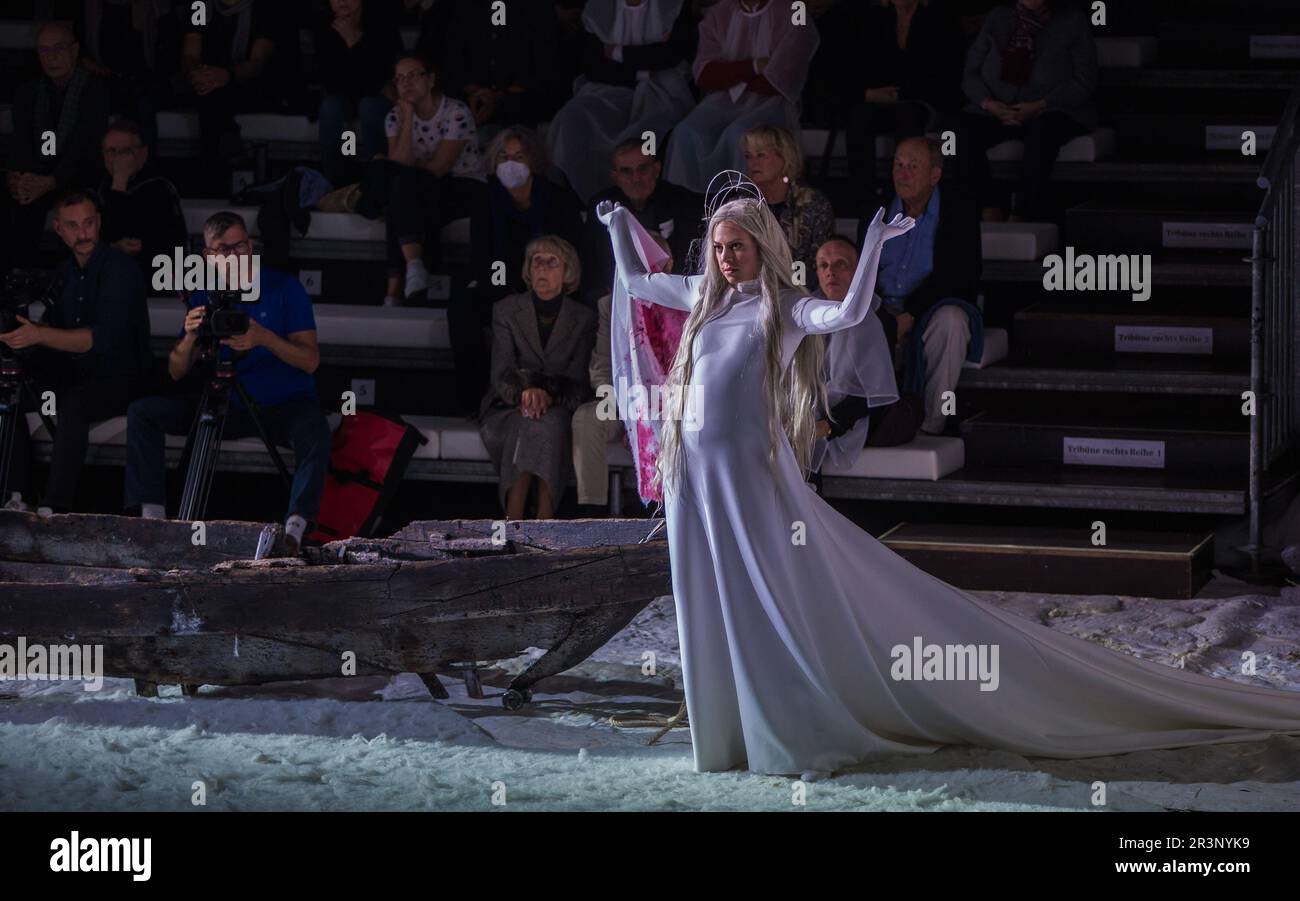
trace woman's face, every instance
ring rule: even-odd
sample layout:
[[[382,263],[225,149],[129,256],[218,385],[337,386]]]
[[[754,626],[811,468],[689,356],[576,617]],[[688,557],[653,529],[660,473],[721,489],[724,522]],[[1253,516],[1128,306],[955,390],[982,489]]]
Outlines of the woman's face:
[[[396,64],[394,72],[394,81],[401,99],[408,102],[415,103],[423,100],[431,94],[431,78],[421,62],[417,59],[402,59]]]
[[[754,145],[746,146],[744,154],[745,163],[748,177],[757,184],[768,184],[780,180],[784,175],[785,162],[774,147],[765,147]]]
[[[733,222],[721,221],[715,227],[712,235],[714,256],[724,277],[730,285],[734,286],[739,283],[752,280],[758,277],[760,266],[758,247],[752,236]]]
[[[541,250],[534,253],[529,263],[529,267],[532,289],[541,300],[550,300],[561,294],[567,271],[563,261],[551,250]]]
[[[505,141],[497,157],[493,162],[495,167],[507,161],[520,162],[531,169],[531,161],[524,143],[516,138],[511,138]]]
[[[351,18],[361,10],[362,6],[362,0],[330,0],[330,6],[332,12],[336,18]]]

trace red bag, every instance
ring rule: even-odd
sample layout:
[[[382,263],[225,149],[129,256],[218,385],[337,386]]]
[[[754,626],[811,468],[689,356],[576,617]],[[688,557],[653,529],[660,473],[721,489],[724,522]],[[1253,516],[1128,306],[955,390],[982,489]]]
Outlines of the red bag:
[[[355,536],[371,537],[385,508],[393,497],[418,446],[427,443],[427,438],[396,415],[391,417],[368,411],[344,416],[333,436],[329,467],[316,529],[308,537],[314,541],[326,542]]]

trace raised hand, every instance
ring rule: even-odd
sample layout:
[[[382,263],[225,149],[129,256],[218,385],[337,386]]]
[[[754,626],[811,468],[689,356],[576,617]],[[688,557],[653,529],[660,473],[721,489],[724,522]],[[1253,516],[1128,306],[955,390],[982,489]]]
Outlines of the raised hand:
[[[885,211],[883,207],[878,210],[868,228],[864,242],[863,252],[866,252],[875,247],[879,247],[886,241],[904,234],[915,226],[915,220],[900,214],[888,223],[884,222]]]
[[[621,205],[614,201],[604,200],[599,203],[596,208],[596,213],[600,222],[608,228],[612,220],[614,213]]]

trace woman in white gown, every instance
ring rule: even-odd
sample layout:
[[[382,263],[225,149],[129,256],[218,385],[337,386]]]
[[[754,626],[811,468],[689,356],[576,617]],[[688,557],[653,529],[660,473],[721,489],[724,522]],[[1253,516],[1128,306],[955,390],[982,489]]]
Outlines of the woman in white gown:
[[[778,224],[762,202],[739,200],[722,205],[710,219],[703,275],[648,274],[635,251],[631,213],[605,201],[596,211],[611,233],[619,276],[632,297],[690,312],[669,381],[698,394],[677,404],[676,413],[700,411],[697,421],[664,421],[661,468],[686,700],[696,772],[746,768],[756,772],[817,777],[876,755],[929,752],[949,743],[999,748],[1031,756],[1076,758],[1188,745],[1262,739],[1274,733],[1300,733],[1300,693],[1228,682],[1138,659],[1053,630],[970,596],[911,565],[829,506],[806,483],[823,334],[854,326],[871,312],[881,245],[915,224],[901,217],[886,225],[881,210],[870,226],[849,293],[842,303],[808,297],[792,283],[790,254]]]

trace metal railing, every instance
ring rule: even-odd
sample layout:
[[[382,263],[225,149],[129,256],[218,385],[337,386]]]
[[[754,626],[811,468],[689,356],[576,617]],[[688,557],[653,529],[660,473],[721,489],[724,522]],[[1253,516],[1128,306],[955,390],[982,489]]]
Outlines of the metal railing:
[[[1263,482],[1268,469],[1292,447],[1300,414],[1300,373],[1297,369],[1297,309],[1300,304],[1300,286],[1297,282],[1298,237],[1296,227],[1300,217],[1300,87],[1291,93],[1257,183],[1265,193],[1254,223],[1252,250],[1251,364],[1250,382],[1256,410],[1250,421],[1249,502],[1249,551],[1253,571],[1258,572],[1261,537]]]

